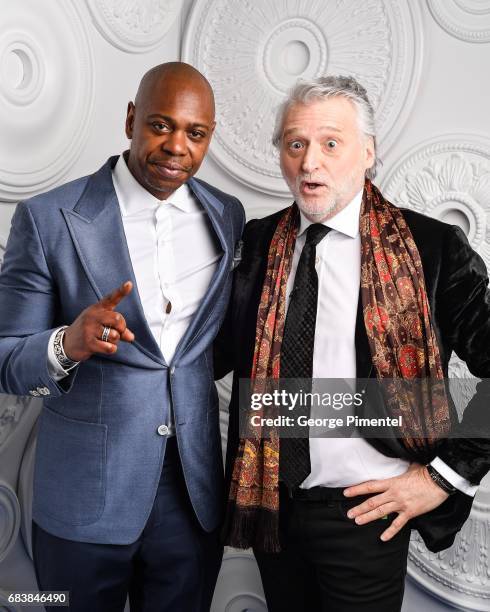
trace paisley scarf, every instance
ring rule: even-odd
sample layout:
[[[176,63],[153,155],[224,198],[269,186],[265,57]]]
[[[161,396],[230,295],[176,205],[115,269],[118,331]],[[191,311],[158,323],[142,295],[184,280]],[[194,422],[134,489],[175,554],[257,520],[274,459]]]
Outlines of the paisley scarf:
[[[449,411],[444,384],[424,384],[424,381],[442,381],[443,373],[439,351],[431,321],[423,271],[419,252],[401,211],[385,199],[374,185],[366,179],[360,215],[361,259],[361,294],[364,322],[377,379],[386,381],[386,406],[392,417],[402,416],[403,427],[398,433],[401,443],[415,455],[424,456],[449,429]],[[254,426],[253,435],[240,439],[238,451],[234,464],[225,525],[226,544],[240,548],[254,547],[265,552],[279,552],[279,471],[280,447],[278,434],[274,427],[263,430]],[[286,290],[299,223],[299,211],[294,203],[280,219],[269,247],[267,269],[263,285],[257,318],[254,356],[250,378],[253,393],[265,392],[267,381],[280,379],[280,359],[286,312]],[[413,390],[397,383],[419,378]]]

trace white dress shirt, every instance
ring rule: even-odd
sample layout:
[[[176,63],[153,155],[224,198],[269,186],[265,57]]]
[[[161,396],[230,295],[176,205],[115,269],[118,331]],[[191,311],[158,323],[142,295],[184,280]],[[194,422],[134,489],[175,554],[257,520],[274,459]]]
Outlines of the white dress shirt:
[[[114,186],[120,205],[124,229],[137,286],[146,319],[167,363],[171,363],[176,348],[188,327],[210,284],[222,252],[207,213],[185,183],[166,200],[156,199],[135,180],[121,155],[113,171]]]
[[[219,243],[207,214],[185,183],[166,200],[159,200],[141,186],[131,174],[121,154],[113,171],[113,181],[120,207],[123,225],[138,291],[148,325],[167,363],[171,363],[176,349],[209,286],[222,253]],[[55,358],[52,340],[48,349],[48,363],[51,375],[58,380],[68,375]]]
[[[325,223],[331,230],[316,247],[316,269],[318,276],[318,304],[313,353],[313,379],[332,379],[339,378],[352,380],[356,378],[355,332],[360,281],[361,246],[359,228],[359,218],[362,195],[361,190],[345,208]],[[358,484],[367,480],[390,478],[404,473],[409,465],[408,461],[383,455],[361,437],[345,438],[310,438],[311,473],[302,484],[301,488],[310,488],[314,486],[341,487]],[[305,243],[307,229],[312,222],[302,214],[287,286],[287,301],[288,305],[301,252]],[[477,489],[438,458],[432,462],[435,469],[454,486],[470,495],[474,495]],[[311,416],[322,416],[320,407],[312,407]]]

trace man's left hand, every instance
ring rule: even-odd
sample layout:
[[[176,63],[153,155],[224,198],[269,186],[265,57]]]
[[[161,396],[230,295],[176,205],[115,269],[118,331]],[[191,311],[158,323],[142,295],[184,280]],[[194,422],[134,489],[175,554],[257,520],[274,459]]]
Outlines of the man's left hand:
[[[360,525],[379,519],[393,512],[397,511],[398,515],[387,529],[381,534],[381,540],[388,541],[403,528],[410,519],[436,508],[448,498],[448,494],[433,482],[425,466],[413,462],[407,471],[402,475],[388,479],[368,481],[345,489],[344,494],[348,497],[369,494],[376,494],[357,506],[349,510],[348,516]]]

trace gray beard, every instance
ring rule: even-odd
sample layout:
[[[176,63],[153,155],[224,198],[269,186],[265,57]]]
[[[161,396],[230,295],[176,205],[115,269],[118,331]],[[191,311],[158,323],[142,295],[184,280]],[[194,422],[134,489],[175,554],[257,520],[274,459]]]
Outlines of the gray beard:
[[[299,208],[307,218],[311,220],[316,219],[322,219],[330,215],[336,211],[338,207],[338,203],[336,198],[329,202],[325,202],[319,209],[318,204],[310,204],[304,201],[304,200],[300,194],[295,195],[295,200]]]
[[[299,183],[305,176],[298,177],[294,185],[289,185],[298,206],[305,216],[313,221],[320,222],[333,216],[348,204],[346,201],[342,206],[342,200],[346,197],[345,195],[353,190],[355,186],[358,173],[357,169],[354,169],[339,188],[335,190],[325,202],[314,204],[307,203],[299,192]],[[322,182],[321,176],[314,176],[313,181],[315,178],[320,182]]]

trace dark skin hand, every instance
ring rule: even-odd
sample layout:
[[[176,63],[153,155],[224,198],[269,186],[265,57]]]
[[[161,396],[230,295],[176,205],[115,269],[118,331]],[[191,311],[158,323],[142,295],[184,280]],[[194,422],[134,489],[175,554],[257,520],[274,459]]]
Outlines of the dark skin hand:
[[[382,541],[387,541],[394,537],[405,525],[410,519],[436,508],[448,498],[448,494],[432,480],[425,466],[413,462],[407,471],[399,476],[381,480],[368,481],[345,489],[343,494],[349,497],[367,494],[374,495],[349,511],[347,515],[360,525],[379,519],[393,512],[399,513],[391,524],[380,536]]]
[[[116,306],[132,291],[133,284],[128,281],[104,297],[98,302],[86,308],[65,331],[64,342],[64,349],[66,356],[74,361],[84,361],[96,354],[114,354],[117,350],[117,346],[120,341],[129,342],[134,341],[134,334],[127,328],[125,319],[121,314],[115,311]],[[107,342],[101,340],[102,331],[105,326],[112,328]]]

